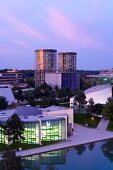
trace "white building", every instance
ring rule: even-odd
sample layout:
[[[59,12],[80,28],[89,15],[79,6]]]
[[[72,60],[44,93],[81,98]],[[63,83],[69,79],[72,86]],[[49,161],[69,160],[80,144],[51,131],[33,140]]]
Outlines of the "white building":
[[[106,104],[108,98],[113,96],[112,92],[113,93],[112,87],[113,88],[111,85],[97,85],[99,86],[95,86],[90,88],[86,90],[85,91],[86,98],[87,102],[90,98],[94,98],[93,99],[96,105],[97,102],[98,103],[102,104]]]
[[[16,103],[16,101],[14,97],[13,93],[9,85],[0,85],[0,96],[4,96],[7,100],[8,101],[8,105],[11,105],[12,103]]]
[[[95,86],[88,89],[84,91],[86,96],[86,101],[87,101],[91,98],[93,99],[95,104],[99,103],[102,104],[106,104],[107,100],[109,97],[113,97],[113,86],[109,85],[97,85],[99,86]],[[70,107],[73,107],[74,105],[74,99],[75,95],[74,97],[70,98]]]

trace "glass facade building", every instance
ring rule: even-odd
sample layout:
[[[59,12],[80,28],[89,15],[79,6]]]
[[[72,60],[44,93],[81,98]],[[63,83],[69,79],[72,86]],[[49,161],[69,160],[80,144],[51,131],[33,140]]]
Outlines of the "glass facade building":
[[[3,133],[1,126],[0,127],[0,143],[8,144],[6,143],[8,143],[7,138]]]
[[[31,122],[29,123],[25,123],[24,126],[25,127],[24,134],[25,140],[22,141],[22,143],[35,144],[39,144],[40,142],[40,126],[38,122],[34,123],[33,121],[33,123]]]
[[[66,137],[65,133],[66,135],[65,123],[65,119],[63,118],[64,119],[54,120],[42,121],[41,130],[41,140],[44,141],[56,141],[61,140],[66,138]]]
[[[25,127],[23,135],[25,139],[20,141],[22,142],[20,143],[35,144],[41,144],[41,141],[57,141],[61,140],[66,139],[67,134],[66,127],[66,122],[65,118],[61,117],[59,117],[59,118],[45,120],[38,120],[35,122],[24,122],[24,129]],[[3,132],[0,126],[0,143],[2,143],[7,144],[8,142],[8,137],[6,136],[4,136]]]

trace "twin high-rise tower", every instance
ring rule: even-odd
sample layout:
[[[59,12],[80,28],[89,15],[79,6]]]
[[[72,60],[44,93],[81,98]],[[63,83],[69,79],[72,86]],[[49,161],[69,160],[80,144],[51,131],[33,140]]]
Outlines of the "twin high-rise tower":
[[[36,86],[40,85],[46,81],[47,83],[48,79],[49,79],[51,82],[50,77],[51,76],[59,73],[76,73],[76,59],[77,53],[71,52],[62,52],[58,53],[58,58],[57,55],[57,50],[53,49],[38,49],[40,50],[35,50],[36,64],[35,75],[35,84]],[[47,79],[46,73],[47,75],[48,73],[48,77]],[[50,75],[49,77],[49,73]],[[46,80],[45,79],[46,76]]]
[[[56,66],[57,62],[56,57],[57,59],[57,50],[51,49],[38,49],[40,50],[35,50],[36,59],[35,76],[35,85],[37,86],[43,84],[45,81],[45,73],[48,72],[55,72],[56,70]]]

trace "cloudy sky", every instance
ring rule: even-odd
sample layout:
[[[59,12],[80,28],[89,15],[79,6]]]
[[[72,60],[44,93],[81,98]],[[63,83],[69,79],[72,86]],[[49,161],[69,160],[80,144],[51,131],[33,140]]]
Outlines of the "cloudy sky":
[[[4,68],[33,69],[35,65],[35,57],[34,53],[35,49],[44,48],[53,48],[59,51],[74,51],[78,53],[77,60],[77,65],[78,69],[84,69],[91,70],[111,68],[113,67],[113,0],[106,1],[108,0],[0,0],[0,69]]]

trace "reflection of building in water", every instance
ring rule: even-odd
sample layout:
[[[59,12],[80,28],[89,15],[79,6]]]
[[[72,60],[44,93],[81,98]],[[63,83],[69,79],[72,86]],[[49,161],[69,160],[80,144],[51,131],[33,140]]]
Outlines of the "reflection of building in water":
[[[27,170],[36,170],[40,169],[41,163],[41,156],[39,153],[38,155],[34,155],[27,157],[25,157],[23,162],[24,166]]]
[[[41,154],[41,163],[44,165],[49,165],[64,164],[66,161],[66,157],[67,149],[62,149],[64,150],[58,150],[54,151]]]
[[[34,155],[27,157],[24,158],[24,167],[28,169],[29,170],[38,170],[39,167],[40,169],[42,165],[52,165],[65,164],[66,160],[67,149],[62,149],[64,150],[60,150],[49,152],[36,155]]]

